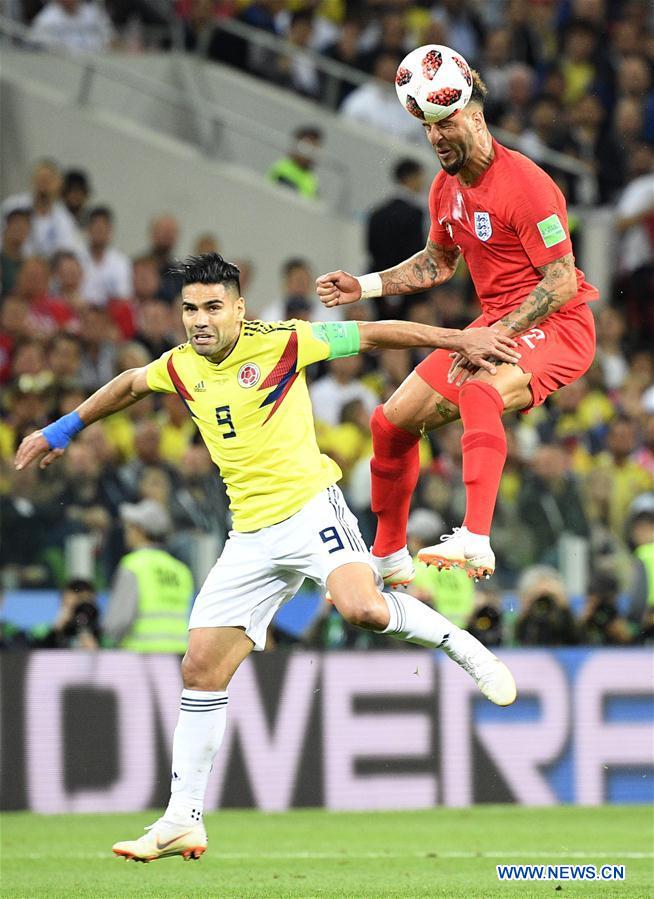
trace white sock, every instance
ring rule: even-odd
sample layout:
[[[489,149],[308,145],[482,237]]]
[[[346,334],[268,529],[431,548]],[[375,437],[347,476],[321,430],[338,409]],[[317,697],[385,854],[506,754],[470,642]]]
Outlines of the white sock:
[[[168,821],[185,826],[201,821],[206,787],[214,758],[222,742],[226,725],[228,694],[222,691],[203,691],[184,689],[182,693],[179,718],[174,734],[172,760],[171,797],[163,817]]]
[[[485,549],[490,547],[490,540],[489,535],[484,535],[471,532],[465,525],[460,529],[465,532],[466,539],[480,549]]]
[[[431,607],[410,595],[393,591],[385,591],[381,594],[386,600],[390,617],[389,625],[382,633],[430,648],[439,648],[451,643],[460,632],[459,628]]]
[[[390,566],[396,563],[400,563],[404,562],[408,554],[408,549],[405,545],[404,547],[388,555],[380,557],[376,556],[371,552],[373,558],[382,561]]]

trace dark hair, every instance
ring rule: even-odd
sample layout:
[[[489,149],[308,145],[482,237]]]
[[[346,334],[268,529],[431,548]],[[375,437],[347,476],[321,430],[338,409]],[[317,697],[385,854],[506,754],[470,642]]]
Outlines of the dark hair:
[[[233,285],[240,296],[240,269],[232,263],[227,262],[217,251],[195,256],[189,256],[182,260],[178,260],[168,269],[169,273],[179,275],[184,285],[197,283],[202,284],[218,284]]]
[[[302,126],[298,128],[293,132],[293,136],[296,141],[299,141],[305,139],[309,139],[317,141],[322,141],[323,137],[323,133],[317,126]]]
[[[10,210],[5,217],[5,224],[7,224],[11,221],[18,216],[25,217],[31,220],[32,212],[31,208],[27,207],[21,207]]]
[[[472,78],[472,90],[469,102],[476,102],[480,104],[483,109],[485,101],[488,92],[488,88],[477,71],[473,69],[471,70]]]
[[[423,166],[413,159],[403,158],[395,166],[393,170],[393,177],[396,182],[402,182],[407,178],[420,173],[423,171]]]
[[[89,224],[93,219],[101,217],[107,219],[108,223],[113,223],[114,219],[114,214],[111,208],[107,206],[96,206],[89,211],[88,218]]]
[[[71,189],[75,189],[79,188],[88,194],[91,191],[89,179],[87,173],[82,170],[71,169],[66,172],[64,176],[63,187],[62,189],[64,193]]]
[[[310,267],[308,261],[300,257],[292,257],[286,260],[285,260],[282,266],[282,273],[283,277],[287,277],[291,271],[297,268],[303,268],[308,270]]]
[[[64,591],[71,591],[77,593],[90,593],[95,594],[96,590],[94,584],[87,580],[80,578],[73,578],[66,583],[64,587]]]
[[[58,250],[52,255],[50,262],[50,266],[52,270],[56,269],[60,262],[66,259],[71,259],[81,266],[81,264],[77,254],[70,250]]]

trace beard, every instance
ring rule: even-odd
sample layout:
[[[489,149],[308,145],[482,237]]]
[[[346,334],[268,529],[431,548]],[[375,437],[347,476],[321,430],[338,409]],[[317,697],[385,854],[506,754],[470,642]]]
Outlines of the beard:
[[[465,152],[461,148],[453,147],[449,147],[450,152],[454,154],[454,158],[448,163],[443,162],[443,161],[436,150],[435,151],[441,166],[448,175],[456,175],[464,166],[467,160]]]

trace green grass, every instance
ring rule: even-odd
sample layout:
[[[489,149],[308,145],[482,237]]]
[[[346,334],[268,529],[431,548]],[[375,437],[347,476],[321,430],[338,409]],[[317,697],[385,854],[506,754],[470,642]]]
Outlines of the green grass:
[[[437,809],[419,812],[338,814],[309,809],[276,815],[245,811],[229,811],[208,815],[209,850],[199,862],[172,858],[145,865],[114,858],[109,850],[114,840],[135,838],[158,814],[42,816],[28,813],[7,813],[2,819],[0,896],[7,897],[87,897],[93,899],[222,897],[285,899],[289,897],[331,897],[335,899],[444,897],[551,896],[654,897],[651,811],[644,807],[561,808],[533,809],[510,806],[487,806],[468,809]],[[499,863],[626,864],[627,880],[621,883],[498,883],[495,865]]]

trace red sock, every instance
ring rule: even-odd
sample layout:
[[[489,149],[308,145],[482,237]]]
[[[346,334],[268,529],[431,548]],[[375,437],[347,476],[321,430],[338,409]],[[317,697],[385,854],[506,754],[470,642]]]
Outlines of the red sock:
[[[371,427],[374,455],[370,464],[372,480],[371,489],[371,509],[377,516],[377,529],[373,549],[375,555],[381,557],[400,549],[406,545],[406,531],[411,500],[418,478],[420,465],[419,460],[418,437],[390,423],[384,414],[382,406],[377,406],[371,418]]]
[[[471,531],[478,534],[489,535],[496,500],[507,452],[506,434],[501,420],[504,404],[499,392],[487,383],[479,381],[467,381],[459,392],[459,406],[464,428],[462,440],[463,464],[463,479],[466,489],[466,514],[463,524]]]

